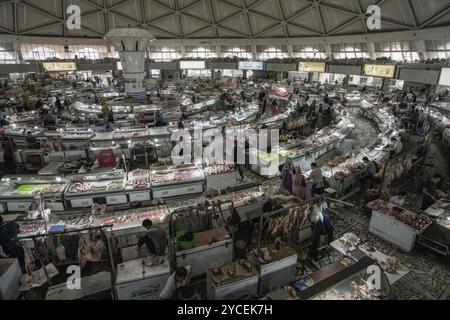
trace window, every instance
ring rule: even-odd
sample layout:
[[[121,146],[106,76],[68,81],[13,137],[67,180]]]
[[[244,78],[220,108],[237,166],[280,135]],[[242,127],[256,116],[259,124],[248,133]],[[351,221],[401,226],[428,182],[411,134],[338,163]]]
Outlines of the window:
[[[100,45],[88,45],[90,46],[82,45],[72,45],[68,47],[67,58],[72,59],[76,57],[79,59],[94,60],[102,59],[108,57],[108,47]]]
[[[411,62],[417,60],[419,60],[419,56],[417,50],[416,45],[414,41],[394,41],[396,42],[391,42],[375,43],[375,49],[377,57],[386,57],[396,61],[404,61]]]
[[[342,44],[332,45],[331,47],[334,58],[339,59],[354,59],[369,58],[369,55],[367,45],[362,43],[358,43],[360,44]]]
[[[426,48],[429,58],[434,59],[449,59],[450,57],[450,40],[429,40],[425,41]]]
[[[195,58],[204,59],[213,58],[217,58],[217,53],[212,49],[214,48],[198,47],[186,47],[186,56],[189,58]]]
[[[181,56],[180,52],[180,48],[157,47],[150,47],[149,49],[148,56],[149,58],[158,62],[164,62],[176,60],[180,58]]]
[[[15,64],[17,61],[17,54],[15,53],[13,45],[10,43],[0,43],[0,64]]]
[[[259,53],[259,59],[265,60],[270,59],[281,59],[288,58],[289,56],[287,52],[287,48],[283,47],[278,47],[280,48],[273,47],[257,46],[257,50]]]
[[[252,59],[253,55],[251,51],[251,47],[239,48],[241,47],[222,47],[220,51],[224,52],[224,57],[228,57],[230,58],[237,57],[243,59]]]
[[[100,59],[100,55],[98,51],[96,49],[88,47],[87,47],[79,50],[74,53],[74,56],[78,57],[78,59],[84,59],[95,60]]]
[[[293,48],[293,56],[298,58],[307,59],[322,59],[326,58],[327,55],[324,46],[310,46],[294,45]]]

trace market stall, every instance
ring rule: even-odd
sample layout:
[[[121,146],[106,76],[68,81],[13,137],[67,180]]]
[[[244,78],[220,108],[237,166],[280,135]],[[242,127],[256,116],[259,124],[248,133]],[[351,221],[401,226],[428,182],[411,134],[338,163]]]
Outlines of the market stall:
[[[151,182],[153,197],[156,198],[167,198],[186,195],[198,194],[204,192],[204,187],[205,177],[202,169],[193,167],[194,168],[167,168],[160,170],[153,170],[151,173]]]
[[[65,193],[65,198],[69,201],[72,208],[81,208],[90,207],[95,203],[111,205],[123,204],[128,202],[128,200],[124,190],[125,186],[125,176],[123,171],[119,170],[117,171],[95,175],[81,175],[70,177],[70,183]]]
[[[61,212],[65,210],[63,194],[69,182],[59,177],[18,176],[6,176],[2,178],[2,184],[0,190],[0,200],[2,212],[21,212],[28,211],[35,197],[36,196],[42,193],[47,206],[53,210]]]

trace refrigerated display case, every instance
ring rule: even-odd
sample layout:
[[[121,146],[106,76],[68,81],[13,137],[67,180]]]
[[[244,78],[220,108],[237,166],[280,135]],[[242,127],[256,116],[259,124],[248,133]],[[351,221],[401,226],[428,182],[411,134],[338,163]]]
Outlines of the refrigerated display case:
[[[66,180],[60,177],[21,176],[6,176],[1,179],[0,196],[0,203],[4,204],[1,209],[5,209],[10,212],[23,212],[28,211],[35,196],[41,193],[43,194],[47,207],[54,211],[64,211],[65,209],[63,194],[68,184]]]
[[[153,198],[166,198],[201,193],[204,191],[205,177],[201,168],[197,168],[175,168],[158,171],[151,171],[151,181]]]
[[[96,175],[74,176],[70,178],[70,183],[65,193],[65,198],[69,200],[72,208],[77,208],[90,207],[95,203],[111,205],[123,204],[128,202],[128,200],[124,190],[126,181],[123,169],[111,172]]]
[[[150,174],[148,170],[140,169],[136,169],[136,170],[129,172],[127,178],[127,182],[125,187],[125,191],[128,196],[130,202],[138,202],[147,201],[151,200],[151,191]]]

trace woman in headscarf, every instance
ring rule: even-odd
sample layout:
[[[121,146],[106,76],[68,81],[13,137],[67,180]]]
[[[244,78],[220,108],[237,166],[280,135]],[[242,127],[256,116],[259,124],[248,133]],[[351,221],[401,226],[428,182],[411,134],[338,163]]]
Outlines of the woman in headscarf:
[[[292,189],[292,194],[302,200],[306,200],[306,196],[307,186],[305,177],[302,173],[302,172],[301,168],[297,167],[295,167],[293,172],[292,183],[293,184]]]

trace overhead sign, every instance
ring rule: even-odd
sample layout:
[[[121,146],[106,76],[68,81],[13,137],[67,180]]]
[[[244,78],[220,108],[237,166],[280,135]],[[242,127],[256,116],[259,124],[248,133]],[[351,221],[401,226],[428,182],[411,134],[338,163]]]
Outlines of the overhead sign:
[[[206,62],[204,61],[180,61],[180,69],[189,69],[198,70],[202,70],[206,69]]]
[[[256,61],[241,61],[240,60],[238,69],[241,70],[248,70],[259,71],[263,71],[264,69],[264,62]]]
[[[363,73],[367,76],[377,77],[390,78],[394,78],[396,66],[392,65],[383,65],[365,64],[364,67]]]
[[[300,72],[317,72],[321,73],[325,72],[326,67],[326,63],[318,62],[300,62],[299,64],[299,68],[298,68]]]
[[[76,63],[72,62],[44,62],[43,65],[44,70],[48,72],[56,72],[71,71],[75,71],[77,70]]]

